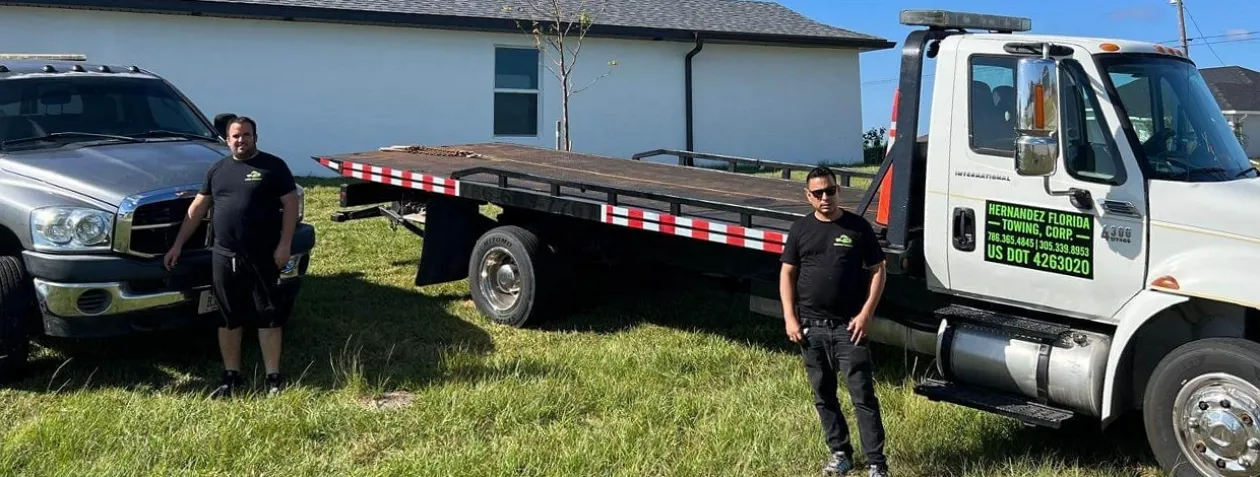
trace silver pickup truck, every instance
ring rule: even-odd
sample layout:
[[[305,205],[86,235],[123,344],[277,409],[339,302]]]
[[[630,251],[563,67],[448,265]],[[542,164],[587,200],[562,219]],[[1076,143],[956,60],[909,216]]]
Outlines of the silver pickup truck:
[[[79,55],[0,55],[0,380],[19,376],[27,361],[31,336],[41,333],[60,337],[99,337],[217,323],[217,306],[211,294],[210,243],[212,234],[208,218],[184,248],[179,264],[168,272],[161,259],[172,244],[189,205],[213,163],[229,154],[223,131],[204,116],[178,89],[157,75],[134,66],[92,64]],[[299,223],[291,248],[293,256],[281,274],[286,306],[291,306],[315,243],[315,230],[310,224]]]

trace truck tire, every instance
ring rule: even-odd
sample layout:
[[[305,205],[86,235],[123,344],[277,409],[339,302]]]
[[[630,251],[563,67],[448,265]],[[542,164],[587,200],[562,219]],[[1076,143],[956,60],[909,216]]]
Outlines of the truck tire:
[[[19,259],[12,256],[0,256],[0,383],[18,378],[24,370],[28,359],[30,343],[26,328],[32,312],[34,303],[32,284],[28,278]]]
[[[1260,343],[1236,338],[1213,338],[1195,341],[1178,347],[1160,361],[1147,385],[1144,397],[1144,422],[1150,446],[1162,469],[1171,476],[1195,476],[1254,475],[1260,468]]]
[[[494,228],[482,235],[475,244],[469,263],[469,282],[471,295],[475,305],[480,312],[496,323],[519,328],[542,313],[546,303],[550,297],[548,292],[552,285],[545,277],[549,264],[549,253],[536,234],[522,227],[509,225]]]

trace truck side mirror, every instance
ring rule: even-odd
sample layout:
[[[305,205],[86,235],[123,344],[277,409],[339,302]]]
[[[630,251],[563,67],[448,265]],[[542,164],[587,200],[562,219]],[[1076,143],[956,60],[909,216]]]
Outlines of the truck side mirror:
[[[1053,58],[1022,58],[1018,64],[1015,81],[1017,95],[1015,161],[1016,172],[1022,176],[1037,176],[1046,177],[1055,173],[1059,154],[1057,137],[1059,133],[1059,98],[1057,63]]]

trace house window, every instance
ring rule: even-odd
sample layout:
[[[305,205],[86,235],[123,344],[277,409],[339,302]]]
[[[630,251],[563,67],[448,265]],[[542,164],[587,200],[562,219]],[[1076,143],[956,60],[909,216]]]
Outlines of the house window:
[[[538,50],[533,48],[496,48],[495,55],[494,128],[494,136],[537,136],[539,120],[539,57]]]

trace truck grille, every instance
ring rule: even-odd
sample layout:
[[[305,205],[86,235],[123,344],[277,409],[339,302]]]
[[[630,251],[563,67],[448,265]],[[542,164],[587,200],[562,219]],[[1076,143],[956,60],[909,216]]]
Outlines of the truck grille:
[[[120,208],[118,224],[116,230],[116,252],[146,257],[163,256],[169,249],[177,236],[185,214],[193,200],[197,187],[193,186],[186,186],[182,188],[171,189],[138,195],[124,200]],[[208,216],[184,245],[184,251],[205,249],[209,247],[209,221]]]
[[[131,227],[130,250],[147,255],[161,255],[167,252],[177,237],[184,216],[193,199],[181,199],[148,204],[137,208]],[[209,223],[203,222],[182,248],[186,251],[205,248]]]

